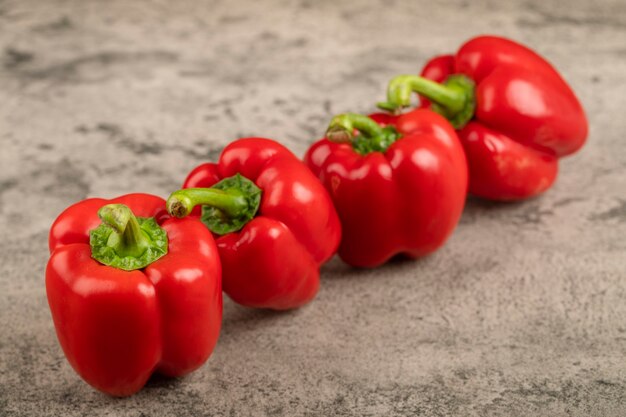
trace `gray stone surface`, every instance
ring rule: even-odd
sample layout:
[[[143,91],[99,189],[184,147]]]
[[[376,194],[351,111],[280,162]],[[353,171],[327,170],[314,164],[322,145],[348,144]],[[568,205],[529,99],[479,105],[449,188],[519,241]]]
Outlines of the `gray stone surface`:
[[[153,1],[149,2],[0,1],[0,415],[72,416],[337,415],[453,415],[626,416],[626,116],[626,3],[622,1],[457,1],[425,2],[288,1],[242,2]],[[453,50],[465,39],[480,33],[496,33],[519,39],[549,57],[573,85],[589,113],[592,134],[582,152],[562,162],[559,181],[547,195],[521,204],[491,204],[470,198],[458,229],[447,245],[435,255],[416,262],[395,262],[375,270],[353,270],[336,259],[324,267],[322,289],[314,303],[297,311],[277,313],[244,309],[226,299],[220,343],[206,365],[190,376],[175,380],[155,378],[137,396],[114,400],[89,388],[69,367],[56,340],[44,292],[47,229],[65,206],[89,196],[109,197],[137,190],[165,196],[179,185],[190,167],[216,156],[225,143],[243,135],[275,137],[299,154],[322,133],[332,114],[344,111],[368,112],[383,95],[386,81],[395,74],[416,71],[430,55]]]

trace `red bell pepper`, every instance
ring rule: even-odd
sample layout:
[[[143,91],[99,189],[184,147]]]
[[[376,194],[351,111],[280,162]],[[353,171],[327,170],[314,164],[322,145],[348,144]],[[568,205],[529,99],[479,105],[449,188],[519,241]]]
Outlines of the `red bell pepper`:
[[[55,221],[50,231],[49,244],[51,255],[46,272],[46,291],[58,338],[68,360],[77,373],[95,388],[114,396],[126,396],[139,391],[154,371],[169,376],[179,376],[189,373],[204,363],[213,351],[220,331],[222,311],[221,266],[213,237],[199,221],[192,219],[172,219],[166,213],[164,199],[147,194],[130,194],[111,200],[91,198],[70,206]]]
[[[327,192],[302,162],[283,146],[269,139],[247,138],[234,141],[225,148],[217,163],[205,163],[195,168],[188,176],[181,190],[174,192],[167,201],[168,210],[173,216],[201,215],[202,221],[217,237],[216,241],[223,268],[223,289],[236,302],[246,306],[281,310],[298,307],[314,299],[319,287],[319,267],[335,253],[341,234],[338,217]],[[202,205],[202,212],[193,209],[198,205]]]
[[[343,114],[333,119],[327,132],[327,137],[313,144],[304,157],[305,162],[330,192],[342,222],[343,238],[338,252],[341,258],[350,265],[362,267],[374,267],[382,264],[395,255],[402,254],[414,258],[426,255],[434,251],[444,243],[457,224],[464,206],[467,189],[467,166],[463,150],[454,130],[444,118],[430,110],[420,110],[398,116],[376,114],[369,117],[356,114]],[[359,134],[353,136],[355,129]]]
[[[559,158],[576,152],[585,142],[588,131],[588,124],[583,108],[568,85],[548,62],[532,50],[510,40],[492,36],[480,36],[465,43],[455,55],[445,55],[434,58],[423,69],[422,76],[404,75],[396,77],[389,83],[388,102],[378,104],[383,109],[397,110],[410,104],[411,91],[420,93],[422,107],[428,107],[446,117],[457,130],[467,156],[470,175],[469,190],[472,194],[493,200],[520,200],[540,194],[552,185],[557,175]]]

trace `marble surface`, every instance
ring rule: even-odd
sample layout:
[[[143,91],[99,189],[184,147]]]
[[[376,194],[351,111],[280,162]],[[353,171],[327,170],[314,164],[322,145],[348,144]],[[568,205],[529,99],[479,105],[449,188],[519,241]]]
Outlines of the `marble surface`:
[[[0,415],[215,416],[238,415],[626,416],[626,62],[626,3],[622,1],[439,1],[211,1],[0,1]],[[137,190],[165,196],[179,186],[188,169],[217,156],[228,140],[255,134],[278,139],[300,155],[322,133],[332,114],[347,111],[368,112],[383,96],[387,80],[397,73],[416,72],[430,55],[454,50],[464,39],[480,33],[496,33],[518,39],[548,56],[574,87],[588,111],[591,127],[589,142],[579,154],[563,160],[557,185],[542,197],[520,204],[494,204],[470,198],[457,231],[441,251],[417,262],[395,262],[375,270],[353,270],[335,259],[323,268],[322,288],[315,302],[300,310],[284,313],[248,310],[226,300],[222,333],[216,351],[205,366],[187,377],[174,380],[155,377],[142,392],[128,399],[114,399],[94,391],[73,372],[57,344],[45,296],[44,270],[47,259],[47,230],[57,214],[69,204],[89,196],[109,197]]]

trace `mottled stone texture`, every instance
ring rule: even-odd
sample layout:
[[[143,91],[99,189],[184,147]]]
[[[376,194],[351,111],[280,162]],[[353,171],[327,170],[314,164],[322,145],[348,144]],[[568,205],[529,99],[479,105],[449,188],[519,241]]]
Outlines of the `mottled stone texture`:
[[[378,1],[149,1],[0,1],[0,416],[106,415],[111,416],[299,415],[626,416],[626,139],[626,3],[622,1]],[[137,190],[167,196],[194,165],[216,157],[225,143],[240,136],[258,135],[279,139],[301,156],[309,143],[321,135],[332,114],[345,111],[371,112],[391,75],[416,71],[430,55],[452,50],[469,36],[492,32],[518,39],[549,57],[571,83],[589,112],[592,133],[584,150],[562,162],[559,181],[545,196],[520,204],[494,204],[470,198],[459,228],[443,250],[418,262],[397,261],[376,270],[354,270],[335,259],[323,268],[323,285],[316,301],[297,311],[278,313],[249,310],[225,300],[223,332],[210,362],[190,376],[175,380],[154,378],[142,392],[128,399],[112,399],[89,388],[70,368],[57,343],[45,297],[44,282],[48,227],[63,207],[89,196],[109,197]]]

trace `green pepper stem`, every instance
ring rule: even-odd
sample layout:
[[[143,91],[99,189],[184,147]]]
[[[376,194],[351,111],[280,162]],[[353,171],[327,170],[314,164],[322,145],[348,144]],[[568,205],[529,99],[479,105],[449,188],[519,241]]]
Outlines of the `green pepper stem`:
[[[189,188],[176,191],[170,195],[166,203],[166,207],[171,216],[181,218],[189,215],[196,205],[202,205],[202,210],[200,219],[213,234],[220,235],[238,231],[253,219],[260,207],[262,191],[254,182],[237,173],[233,176],[223,179],[209,188]]]
[[[409,107],[412,93],[415,92],[444,107],[450,113],[457,113],[463,110],[466,104],[466,94],[462,91],[428,79],[417,75],[400,75],[393,78],[389,84],[387,94],[387,102],[378,103],[378,106],[385,109],[391,110],[403,107]]]
[[[410,105],[411,94],[415,92],[432,101],[431,110],[444,116],[452,125],[455,129],[459,129],[466,125],[474,116],[476,107],[475,84],[471,78],[461,74],[452,74],[441,84],[417,75],[402,75],[394,77],[389,84],[387,94],[387,102],[378,103],[378,107],[386,110],[396,112]]]
[[[375,121],[368,117],[363,115],[352,113],[346,113],[335,116],[330,123],[325,136],[331,141],[337,143],[350,143],[354,135],[354,130],[359,131],[361,135],[370,138],[381,136],[383,132],[382,129]]]
[[[106,245],[110,247],[121,257],[129,256],[134,257],[139,257],[147,250],[151,242],[150,238],[142,230],[134,214],[127,205],[119,204],[109,204],[99,208],[98,215],[102,222],[113,229],[113,233],[111,233]]]
[[[244,194],[234,189],[230,189],[226,191],[214,188],[188,188],[176,191],[169,196],[166,205],[168,211],[172,216],[180,218],[184,217],[190,214],[194,207],[198,205],[204,205],[216,208],[231,217],[238,217],[250,207]]]
[[[386,152],[390,145],[401,137],[401,136],[393,126],[382,127],[374,120],[367,116],[351,113],[345,113],[334,117],[331,121],[326,133],[327,140],[337,143],[350,143],[356,152],[365,155],[371,152]],[[354,131],[356,130],[359,134],[355,136]]]

